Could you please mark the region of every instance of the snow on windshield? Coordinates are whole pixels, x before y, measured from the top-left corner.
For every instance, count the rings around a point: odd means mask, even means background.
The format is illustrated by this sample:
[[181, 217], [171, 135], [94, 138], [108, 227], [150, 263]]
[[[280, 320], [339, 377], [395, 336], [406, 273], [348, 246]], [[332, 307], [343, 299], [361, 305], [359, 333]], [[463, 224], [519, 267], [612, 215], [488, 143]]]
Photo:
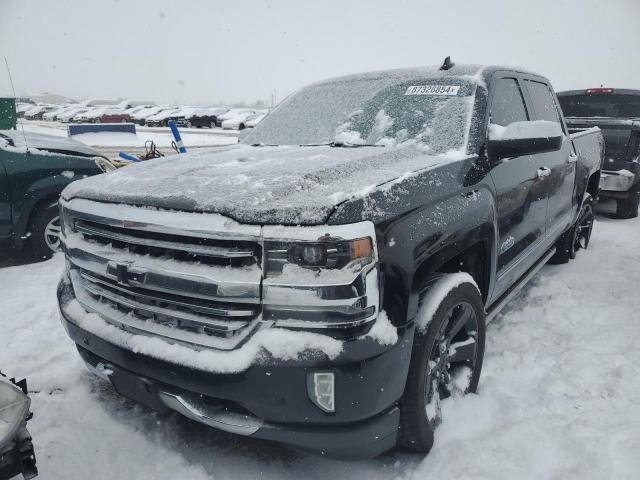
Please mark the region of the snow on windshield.
[[397, 145], [408, 142], [420, 144], [433, 154], [442, 154], [454, 150], [463, 150], [468, 136], [469, 123], [475, 97], [476, 83], [472, 79], [451, 76], [443, 78], [423, 77], [407, 79], [392, 77], [342, 79], [313, 85], [303, 89], [289, 98], [261, 122], [243, 143], [250, 144], [305, 145], [337, 142], [351, 144]]

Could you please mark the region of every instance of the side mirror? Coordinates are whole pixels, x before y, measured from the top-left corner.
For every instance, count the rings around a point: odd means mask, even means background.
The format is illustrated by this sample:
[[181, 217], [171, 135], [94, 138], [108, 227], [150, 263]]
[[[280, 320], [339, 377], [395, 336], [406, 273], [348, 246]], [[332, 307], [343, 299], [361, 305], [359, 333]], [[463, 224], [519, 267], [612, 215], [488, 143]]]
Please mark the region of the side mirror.
[[511, 123], [506, 128], [492, 123], [489, 127], [488, 152], [491, 159], [496, 160], [541, 153], [557, 151], [561, 148], [564, 135], [559, 123], [547, 121], [524, 121]]

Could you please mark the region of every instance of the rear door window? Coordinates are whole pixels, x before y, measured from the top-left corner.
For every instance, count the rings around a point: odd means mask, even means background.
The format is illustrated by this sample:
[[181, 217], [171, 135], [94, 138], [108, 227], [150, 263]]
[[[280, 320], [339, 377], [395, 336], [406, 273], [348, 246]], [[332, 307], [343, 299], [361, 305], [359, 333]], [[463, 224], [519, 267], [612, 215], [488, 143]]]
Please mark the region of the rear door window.
[[526, 84], [530, 95], [537, 120], [544, 120], [559, 123], [561, 123], [559, 112], [550, 89], [549, 86], [544, 83], [530, 80], [526, 80]]
[[522, 93], [516, 78], [499, 78], [495, 86], [491, 107], [491, 123], [502, 126], [506, 126], [514, 122], [529, 120]]

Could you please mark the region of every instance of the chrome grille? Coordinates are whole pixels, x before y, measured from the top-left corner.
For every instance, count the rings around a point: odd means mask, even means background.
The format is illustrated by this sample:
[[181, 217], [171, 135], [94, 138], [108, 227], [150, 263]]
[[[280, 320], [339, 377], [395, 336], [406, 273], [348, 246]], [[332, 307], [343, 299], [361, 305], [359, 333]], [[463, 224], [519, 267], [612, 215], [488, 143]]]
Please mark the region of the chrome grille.
[[[70, 264], [70, 275], [77, 299], [85, 309], [97, 313], [105, 320], [129, 332], [161, 337], [174, 342], [224, 350], [236, 348], [258, 326], [261, 316], [260, 288], [262, 275], [261, 266], [261, 244], [249, 236], [234, 239], [224, 233], [205, 235], [195, 232], [123, 218], [114, 219], [90, 213], [83, 209], [65, 208], [63, 217], [65, 226], [63, 238], [65, 252]], [[131, 209], [138, 214], [141, 209]]]
[[261, 249], [258, 244], [245, 241], [234, 241], [205, 238], [199, 238], [190, 236], [147, 231], [115, 226], [81, 219], [76, 219], [73, 224], [74, 230], [82, 234], [85, 239], [95, 241], [102, 244], [109, 244], [116, 248], [127, 249], [133, 253], [180, 260], [228, 266], [244, 266], [260, 263]]
[[[275, 327], [321, 331], [331, 335], [349, 338], [368, 329], [377, 317], [379, 300], [374, 227], [370, 222], [342, 226], [292, 227], [243, 225], [220, 215], [170, 211], [77, 199], [61, 202], [63, 231], [61, 238], [76, 299], [88, 311], [96, 313], [107, 322], [127, 331], [197, 347], [230, 350], [240, 347], [257, 329]], [[314, 241], [327, 233], [327, 228], [338, 238], [357, 238], [368, 236], [374, 243], [374, 257], [371, 262], [343, 269], [321, 271], [304, 270], [299, 267], [284, 269], [277, 274], [265, 276], [263, 272], [265, 242]]]

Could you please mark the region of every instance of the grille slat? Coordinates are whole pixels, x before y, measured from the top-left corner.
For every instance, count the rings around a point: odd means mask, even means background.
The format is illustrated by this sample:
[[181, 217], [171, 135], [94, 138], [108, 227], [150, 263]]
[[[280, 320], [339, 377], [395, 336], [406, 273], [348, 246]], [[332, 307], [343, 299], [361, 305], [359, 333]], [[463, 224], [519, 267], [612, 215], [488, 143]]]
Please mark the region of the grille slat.
[[[222, 307], [212, 307], [186, 301], [180, 301], [168, 296], [163, 297], [151, 294], [135, 289], [125, 288], [104, 279], [99, 279], [81, 272], [81, 277], [89, 282], [84, 283], [85, 289], [91, 289], [95, 295], [108, 296], [114, 301], [141, 310], [147, 310], [151, 313], [158, 313], [175, 316], [176, 318], [198, 322], [208, 326], [214, 326], [225, 331], [235, 330], [246, 325], [247, 321], [242, 321], [243, 318], [250, 320], [257, 315], [257, 311], [250, 309], [226, 309]], [[204, 315], [198, 315], [198, 313], [221, 318], [217, 320], [210, 319]], [[188, 310], [195, 313], [182, 312]]]
[[160, 249], [186, 252], [197, 256], [214, 257], [218, 257], [227, 259], [244, 258], [253, 258], [257, 255], [253, 249], [247, 248], [222, 247], [220, 246], [179, 243], [175, 241], [158, 239], [151, 239], [132, 234], [124, 233], [113, 227], [100, 227], [89, 222], [77, 221], [74, 227], [77, 231], [95, 238], [100, 238], [133, 245], [150, 247], [156, 249]]

